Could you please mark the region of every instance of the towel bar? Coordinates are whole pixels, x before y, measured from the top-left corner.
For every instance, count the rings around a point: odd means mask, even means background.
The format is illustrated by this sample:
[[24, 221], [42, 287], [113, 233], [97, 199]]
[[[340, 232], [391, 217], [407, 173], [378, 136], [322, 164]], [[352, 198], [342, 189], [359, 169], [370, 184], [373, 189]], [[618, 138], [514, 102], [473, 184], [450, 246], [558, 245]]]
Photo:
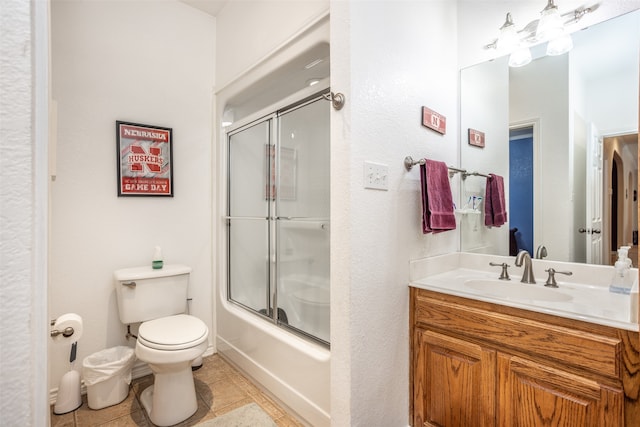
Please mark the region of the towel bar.
[[[488, 175], [477, 172], [468, 172], [464, 169], [454, 168], [456, 167], [447, 166], [449, 171], [449, 178], [453, 177], [457, 173], [462, 173], [462, 179], [465, 179], [469, 176], [481, 176], [489, 179]], [[425, 163], [425, 159], [421, 159], [414, 161], [411, 156], [407, 156], [404, 160], [404, 165], [407, 171], [410, 171], [414, 165], [422, 165]]]
[[[407, 156], [404, 160], [404, 164], [407, 171], [410, 171], [414, 165], [422, 165], [425, 163], [425, 159], [420, 159], [416, 161], [415, 162], [411, 156]], [[449, 171], [449, 176], [450, 178], [457, 173], [461, 173], [466, 174], [467, 172], [466, 170], [453, 167], [449, 166], [447, 166], [447, 167]]]

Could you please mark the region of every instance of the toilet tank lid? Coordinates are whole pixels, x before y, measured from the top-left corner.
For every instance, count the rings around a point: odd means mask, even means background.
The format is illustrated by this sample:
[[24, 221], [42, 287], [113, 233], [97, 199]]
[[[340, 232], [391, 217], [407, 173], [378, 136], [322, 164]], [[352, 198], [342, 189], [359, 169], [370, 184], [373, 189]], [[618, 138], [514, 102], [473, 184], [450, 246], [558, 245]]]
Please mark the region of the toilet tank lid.
[[193, 270], [189, 266], [177, 264], [168, 264], [170, 265], [165, 265], [160, 269], [154, 269], [150, 266], [137, 267], [115, 270], [114, 275], [115, 280], [120, 281], [125, 281], [157, 278], [162, 277], [176, 276], [177, 275], [188, 274]]

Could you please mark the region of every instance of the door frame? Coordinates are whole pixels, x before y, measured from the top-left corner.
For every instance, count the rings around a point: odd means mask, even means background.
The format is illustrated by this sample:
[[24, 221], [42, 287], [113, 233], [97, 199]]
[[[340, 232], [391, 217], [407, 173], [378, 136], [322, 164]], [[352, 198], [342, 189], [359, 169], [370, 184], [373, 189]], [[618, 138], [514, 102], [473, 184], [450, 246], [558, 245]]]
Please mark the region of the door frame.
[[533, 205], [534, 209], [533, 216], [533, 246], [532, 250], [535, 252], [537, 247], [544, 241], [542, 221], [543, 215], [539, 214], [544, 211], [544, 199], [542, 196], [542, 179], [543, 174], [541, 160], [540, 118], [536, 118], [510, 122], [509, 127], [509, 131], [517, 129], [528, 128], [532, 128], [533, 174]]

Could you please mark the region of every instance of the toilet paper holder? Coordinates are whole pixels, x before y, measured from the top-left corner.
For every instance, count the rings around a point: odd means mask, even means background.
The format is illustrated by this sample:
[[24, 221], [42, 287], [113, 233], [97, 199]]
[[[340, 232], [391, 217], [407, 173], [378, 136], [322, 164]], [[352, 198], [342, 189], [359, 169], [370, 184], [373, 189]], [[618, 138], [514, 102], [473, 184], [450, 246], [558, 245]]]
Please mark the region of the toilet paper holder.
[[[75, 331], [73, 327], [67, 327], [62, 330], [54, 329], [50, 332], [51, 337], [55, 337], [59, 335], [63, 335], [63, 337], [67, 338], [73, 335]], [[56, 320], [51, 320], [50, 325], [54, 326], [56, 322]]]

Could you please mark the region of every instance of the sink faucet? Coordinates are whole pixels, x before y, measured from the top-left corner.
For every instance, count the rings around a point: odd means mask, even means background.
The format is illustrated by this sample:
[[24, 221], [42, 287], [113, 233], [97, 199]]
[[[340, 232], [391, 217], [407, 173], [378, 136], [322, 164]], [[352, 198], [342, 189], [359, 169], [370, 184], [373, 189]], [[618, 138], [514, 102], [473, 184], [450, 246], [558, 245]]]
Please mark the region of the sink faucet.
[[524, 270], [523, 275], [521, 281], [522, 283], [535, 284], [535, 280], [532, 267], [532, 261], [530, 255], [527, 250], [521, 250], [517, 255], [515, 261], [515, 266], [519, 267], [523, 266], [524, 261]]

